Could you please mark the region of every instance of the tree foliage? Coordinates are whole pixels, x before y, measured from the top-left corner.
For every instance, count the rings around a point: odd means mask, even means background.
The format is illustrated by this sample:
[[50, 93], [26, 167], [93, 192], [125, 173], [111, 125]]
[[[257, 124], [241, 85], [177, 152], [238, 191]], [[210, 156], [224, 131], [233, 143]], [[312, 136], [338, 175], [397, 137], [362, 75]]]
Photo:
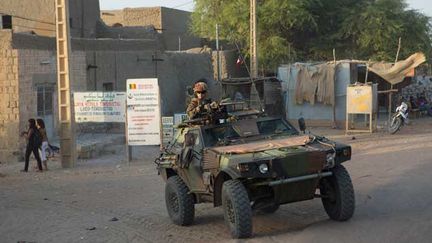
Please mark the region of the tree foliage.
[[[338, 59], [366, 59], [390, 61], [394, 61], [399, 37], [402, 39], [401, 58], [406, 57], [413, 52], [422, 51], [428, 56], [431, 49], [431, 27], [429, 18], [415, 10], [408, 9], [405, 0], [257, 0], [258, 40], [258, 52], [260, 64], [267, 69], [272, 69], [285, 62], [296, 61], [307, 61], [332, 60], [334, 47]], [[191, 29], [197, 35], [214, 39], [216, 22], [220, 27], [220, 37], [241, 46], [244, 53], [248, 53], [249, 43], [249, 0], [195, 0], [195, 9], [192, 15], [192, 22]]]

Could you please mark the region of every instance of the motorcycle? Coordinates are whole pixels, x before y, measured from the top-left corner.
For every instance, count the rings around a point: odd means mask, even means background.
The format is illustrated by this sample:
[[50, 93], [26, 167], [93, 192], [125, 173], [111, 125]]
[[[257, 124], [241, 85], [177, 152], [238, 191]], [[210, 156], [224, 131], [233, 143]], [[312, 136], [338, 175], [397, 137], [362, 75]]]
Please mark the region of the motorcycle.
[[402, 102], [401, 105], [396, 108], [396, 113], [392, 116], [388, 129], [391, 134], [395, 134], [400, 128], [403, 125], [408, 124], [408, 105], [404, 102]]

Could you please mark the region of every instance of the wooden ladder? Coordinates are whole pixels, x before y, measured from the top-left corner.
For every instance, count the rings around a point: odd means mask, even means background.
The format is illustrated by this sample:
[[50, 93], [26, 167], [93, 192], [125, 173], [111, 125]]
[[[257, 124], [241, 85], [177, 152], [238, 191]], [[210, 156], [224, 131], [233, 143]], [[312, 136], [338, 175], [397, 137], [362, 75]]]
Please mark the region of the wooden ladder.
[[76, 158], [75, 133], [74, 129], [73, 102], [70, 82], [69, 59], [71, 47], [70, 42], [69, 23], [68, 0], [55, 0], [56, 10], [56, 33], [57, 55], [58, 94], [59, 114], [60, 136], [60, 144], [61, 162], [63, 168], [69, 168], [75, 165]]

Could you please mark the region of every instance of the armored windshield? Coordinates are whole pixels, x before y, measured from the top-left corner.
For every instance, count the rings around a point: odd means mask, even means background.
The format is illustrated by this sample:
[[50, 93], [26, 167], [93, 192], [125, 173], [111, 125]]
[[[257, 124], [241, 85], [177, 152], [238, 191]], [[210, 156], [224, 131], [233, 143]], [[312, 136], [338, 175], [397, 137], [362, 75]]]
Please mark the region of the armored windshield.
[[265, 136], [278, 135], [288, 135], [297, 134], [297, 131], [288, 124], [281, 119], [268, 119], [266, 120], [247, 120], [230, 123], [219, 125], [215, 127], [211, 127], [204, 129], [203, 133], [205, 145], [208, 147], [226, 145], [234, 143], [239, 143], [246, 142], [241, 138], [249, 138]]
[[272, 119], [274, 120], [257, 121], [257, 124], [259, 132], [262, 135], [283, 134], [285, 133], [292, 134], [297, 133], [297, 131], [284, 122], [282, 119]]
[[227, 142], [232, 139], [239, 139], [240, 135], [234, 130], [231, 124], [220, 126], [219, 126], [211, 128], [208, 128], [204, 130], [204, 139], [206, 146], [210, 147], [212, 146], [223, 145], [224, 142]]

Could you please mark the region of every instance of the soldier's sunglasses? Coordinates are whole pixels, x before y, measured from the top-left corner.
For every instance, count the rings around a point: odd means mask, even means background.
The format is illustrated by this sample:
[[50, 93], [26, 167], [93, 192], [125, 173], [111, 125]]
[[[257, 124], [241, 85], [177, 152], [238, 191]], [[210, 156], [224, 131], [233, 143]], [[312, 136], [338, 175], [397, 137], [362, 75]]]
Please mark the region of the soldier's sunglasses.
[[206, 94], [207, 91], [198, 91], [195, 93], [200, 94]]

